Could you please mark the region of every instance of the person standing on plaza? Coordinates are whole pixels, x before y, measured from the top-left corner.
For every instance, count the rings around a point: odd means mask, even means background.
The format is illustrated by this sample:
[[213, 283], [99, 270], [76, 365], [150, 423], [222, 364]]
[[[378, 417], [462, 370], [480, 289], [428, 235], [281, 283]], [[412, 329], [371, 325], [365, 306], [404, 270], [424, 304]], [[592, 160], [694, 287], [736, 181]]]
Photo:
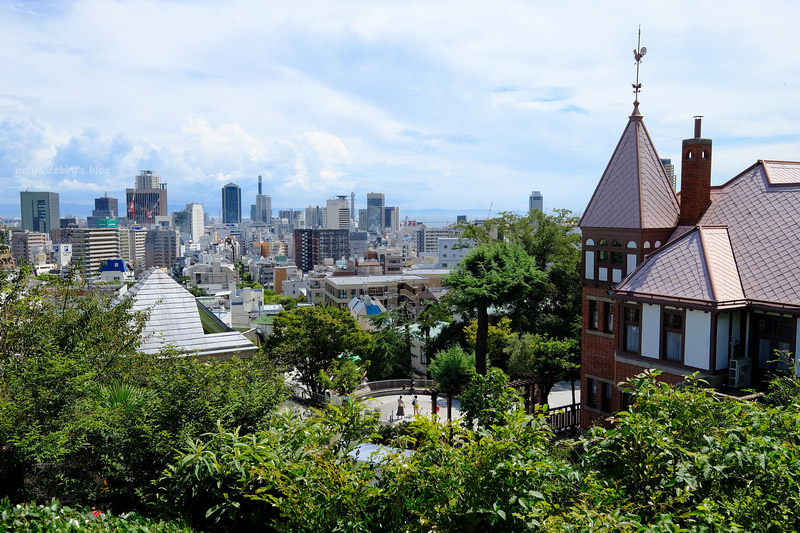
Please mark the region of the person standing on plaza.
[[404, 416], [404, 403], [401, 395], [398, 399], [397, 402], [398, 405], [397, 410], [397, 416], [400, 417]]
[[417, 396], [415, 395], [412, 401], [413, 412], [414, 416], [418, 415], [419, 402]]

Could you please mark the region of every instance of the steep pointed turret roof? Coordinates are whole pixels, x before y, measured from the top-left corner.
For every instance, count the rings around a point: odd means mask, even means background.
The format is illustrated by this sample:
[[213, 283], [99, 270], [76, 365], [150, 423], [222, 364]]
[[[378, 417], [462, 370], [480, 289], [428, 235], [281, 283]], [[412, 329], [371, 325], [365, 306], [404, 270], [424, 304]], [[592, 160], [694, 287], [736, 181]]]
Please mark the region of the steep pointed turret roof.
[[627, 125], [579, 224], [580, 227], [641, 229], [675, 228], [679, 214], [679, 204], [666, 173], [636, 105]]

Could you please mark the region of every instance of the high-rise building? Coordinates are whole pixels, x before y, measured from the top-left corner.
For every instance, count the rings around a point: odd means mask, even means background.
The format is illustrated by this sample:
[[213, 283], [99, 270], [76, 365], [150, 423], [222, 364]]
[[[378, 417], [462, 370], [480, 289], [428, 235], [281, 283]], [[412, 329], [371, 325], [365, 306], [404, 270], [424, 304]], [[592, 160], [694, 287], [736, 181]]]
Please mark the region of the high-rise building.
[[672, 163], [670, 158], [662, 158], [661, 161], [665, 169], [668, 178], [671, 184], [673, 191], [677, 191], [676, 186], [677, 188], [675, 169], [674, 165]]
[[264, 195], [262, 189], [262, 176], [258, 175], [258, 193], [256, 197], [256, 203], [251, 210], [251, 221], [256, 222], [262, 222], [271, 225], [272, 212], [271, 197], [268, 195]]
[[95, 198], [95, 208], [92, 212], [91, 216], [87, 217], [87, 227], [109, 227], [108, 222], [110, 219], [115, 221], [118, 216], [118, 199], [110, 197], [106, 193], [105, 197]]
[[204, 235], [204, 217], [202, 204], [191, 203], [186, 205], [185, 210], [173, 212], [173, 227], [178, 231], [185, 242], [198, 242], [200, 238]]
[[395, 231], [399, 231], [400, 220], [400, 216], [399, 207], [385, 207], [384, 212], [384, 228], [390, 229]]
[[327, 259], [337, 260], [343, 258], [349, 258], [349, 231], [336, 229], [298, 229], [293, 232], [294, 248], [294, 261], [298, 268], [305, 272], [311, 271], [315, 265], [321, 264]]
[[95, 199], [95, 208], [92, 214], [95, 216], [109, 218], [118, 218], [118, 198], [109, 197], [107, 193], [102, 197]]
[[135, 188], [126, 190], [127, 218], [138, 224], [153, 224], [158, 216], [168, 216], [167, 193], [167, 184], [161, 182], [160, 177], [150, 170], [141, 170], [139, 175], [135, 176]]
[[22, 229], [42, 233], [48, 233], [52, 230], [60, 227], [60, 220], [59, 197], [58, 193], [50, 192], [38, 192], [20, 191], [20, 198], [22, 225]]
[[324, 208], [317, 206], [308, 206], [305, 210], [305, 228], [308, 229], [319, 228], [323, 226], [324, 214]]
[[193, 242], [198, 242], [205, 233], [204, 214], [203, 205], [198, 203], [191, 203], [186, 205], [186, 210], [189, 212], [191, 240]]
[[358, 227], [359, 231], [367, 232], [368, 222], [368, 214], [367, 209], [358, 209]]
[[172, 268], [176, 257], [178, 257], [180, 249], [180, 238], [178, 232], [171, 230], [167, 230], [159, 228], [148, 230], [145, 239], [145, 268], [160, 267]]
[[540, 191], [532, 191], [532, 192], [529, 198], [529, 212], [535, 211], [543, 212], [543, 197]]
[[128, 227], [119, 229], [120, 247], [120, 257], [133, 267], [136, 273], [142, 272], [145, 267], [145, 243], [147, 230], [141, 227]]
[[160, 177], [151, 170], [141, 170], [139, 175], [135, 176], [135, 189], [161, 189]]
[[355, 198], [355, 192], [351, 192], [350, 199], [350, 219], [354, 221], [358, 220], [357, 219], [356, 217]]
[[237, 185], [231, 182], [222, 187], [222, 211], [223, 223], [241, 223], [241, 188]]
[[120, 241], [118, 228], [73, 228], [70, 239], [73, 248], [72, 253], [72, 262], [80, 261], [85, 275], [97, 275], [101, 261], [120, 258]]
[[255, 211], [255, 217], [254, 221], [262, 222], [268, 225], [271, 224], [272, 213], [271, 198], [269, 195], [258, 194], [256, 198]]
[[340, 229], [349, 231], [350, 227], [350, 214], [349, 203], [346, 195], [340, 195], [336, 198], [327, 200], [324, 215], [324, 229]]
[[374, 233], [382, 232], [384, 225], [385, 194], [381, 193], [367, 193], [367, 231]]
[[48, 235], [44, 233], [32, 232], [25, 230], [18, 230], [12, 232], [11, 245], [11, 252], [13, 260], [18, 263], [22, 261], [32, 262], [34, 254], [46, 249]]

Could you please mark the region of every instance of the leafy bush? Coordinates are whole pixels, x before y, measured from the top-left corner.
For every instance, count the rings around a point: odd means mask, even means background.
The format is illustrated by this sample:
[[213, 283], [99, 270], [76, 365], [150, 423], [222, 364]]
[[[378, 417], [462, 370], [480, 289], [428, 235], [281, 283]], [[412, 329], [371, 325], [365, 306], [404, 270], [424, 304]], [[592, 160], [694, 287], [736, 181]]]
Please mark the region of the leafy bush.
[[47, 505], [26, 504], [11, 505], [8, 499], [1, 499], [0, 504], [0, 531], [29, 531], [33, 532], [46, 531], [81, 532], [130, 532], [153, 533], [192, 532], [182, 521], [169, 522], [152, 520], [133, 513], [126, 513], [116, 516], [106, 512], [93, 511], [88, 508], [74, 508], [66, 507], [55, 501]]

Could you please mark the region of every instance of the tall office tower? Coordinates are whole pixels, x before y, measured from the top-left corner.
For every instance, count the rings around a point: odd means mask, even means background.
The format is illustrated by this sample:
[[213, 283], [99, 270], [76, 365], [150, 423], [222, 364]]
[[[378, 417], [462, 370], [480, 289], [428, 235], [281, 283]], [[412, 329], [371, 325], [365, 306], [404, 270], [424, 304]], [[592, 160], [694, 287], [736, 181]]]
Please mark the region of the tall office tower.
[[145, 268], [160, 267], [172, 268], [180, 250], [180, 238], [178, 232], [172, 230], [158, 229], [147, 230], [145, 242]]
[[673, 191], [677, 191], [676, 186], [677, 186], [676, 179], [675, 168], [672, 163], [670, 158], [662, 158], [661, 161], [665, 169], [668, 178], [671, 184]]
[[173, 227], [178, 230], [185, 242], [198, 242], [200, 237], [204, 235], [204, 217], [202, 204], [191, 203], [186, 205], [185, 210], [173, 212]]
[[540, 191], [532, 191], [532, 192], [529, 198], [529, 212], [536, 210], [543, 213], [543, 197]]
[[91, 276], [97, 274], [102, 261], [120, 258], [120, 241], [118, 228], [74, 228], [70, 237], [70, 241], [72, 245], [72, 260], [73, 264], [80, 260], [84, 274]]
[[355, 200], [355, 192], [351, 192], [350, 199], [350, 217], [352, 221], [357, 221], [356, 215]]
[[264, 222], [269, 226], [271, 223], [272, 214], [271, 197], [262, 193], [262, 176], [258, 175], [258, 193], [256, 197], [255, 212], [251, 214], [251, 220], [254, 222]]
[[150, 170], [141, 170], [139, 175], [135, 176], [135, 188], [126, 190], [127, 219], [139, 224], [149, 224], [154, 223], [157, 216], [168, 216], [167, 193], [167, 183], [161, 183], [160, 177]]
[[400, 217], [399, 207], [385, 207], [384, 212], [384, 228], [390, 229], [394, 231], [399, 231]]
[[309, 229], [322, 227], [323, 223], [324, 208], [317, 206], [308, 206], [305, 210], [305, 228]]
[[367, 209], [358, 209], [358, 230], [366, 232], [368, 224], [368, 214]]
[[145, 267], [145, 243], [147, 230], [140, 227], [135, 227], [131, 228], [119, 228], [120, 248], [120, 257], [133, 267], [136, 273], [142, 272]]
[[188, 210], [182, 210], [173, 212], [172, 217], [172, 227], [180, 233], [183, 242], [189, 242], [191, 239], [191, 231]]
[[327, 200], [324, 215], [324, 229], [340, 229], [349, 231], [350, 227], [350, 214], [349, 203], [345, 195], [340, 195], [336, 198]]
[[38, 192], [20, 191], [20, 198], [22, 225], [22, 229], [42, 233], [49, 233], [51, 230], [60, 228], [59, 194], [52, 192]]
[[198, 203], [190, 203], [186, 205], [186, 209], [189, 213], [190, 224], [191, 242], [199, 242], [200, 238], [205, 234], [205, 230], [203, 205]]
[[116, 198], [108, 197], [107, 192], [104, 197], [96, 198], [95, 201], [95, 208], [92, 212], [91, 216], [87, 217], [87, 227], [108, 227], [108, 221], [118, 217], [118, 201]]
[[267, 195], [258, 194], [256, 198], [255, 215], [254, 221], [262, 222], [268, 225], [271, 225], [272, 214], [271, 197]]
[[342, 229], [298, 229], [293, 232], [294, 250], [294, 261], [298, 268], [305, 272], [311, 271], [315, 265], [321, 264], [327, 259], [337, 260], [341, 258], [350, 258], [349, 231]]
[[456, 220], [456, 222], [457, 224], [462, 223], [466, 223], [467, 221], [467, 216], [465, 215], [457, 215]]
[[135, 189], [161, 189], [160, 177], [151, 170], [141, 170], [139, 175], [135, 176]]
[[118, 218], [118, 202], [117, 198], [110, 197], [106, 194], [102, 197], [94, 199], [95, 205], [92, 215], [95, 216], [109, 218]]
[[385, 195], [382, 193], [367, 193], [367, 231], [374, 233], [382, 232], [384, 225], [383, 226], [385, 203]]
[[241, 188], [237, 185], [231, 182], [222, 187], [222, 213], [223, 223], [241, 223]]

